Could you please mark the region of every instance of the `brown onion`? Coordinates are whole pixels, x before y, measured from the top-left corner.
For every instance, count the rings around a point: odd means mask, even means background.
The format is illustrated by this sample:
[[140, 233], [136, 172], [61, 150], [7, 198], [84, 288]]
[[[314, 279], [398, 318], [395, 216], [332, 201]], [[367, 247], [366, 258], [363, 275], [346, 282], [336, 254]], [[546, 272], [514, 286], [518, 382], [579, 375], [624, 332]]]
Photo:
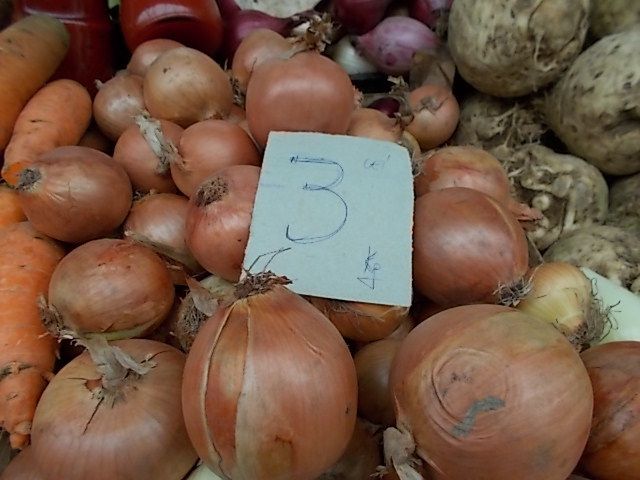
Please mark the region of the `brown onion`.
[[450, 88], [437, 84], [425, 84], [411, 91], [407, 98], [414, 117], [406, 128], [417, 140], [423, 150], [434, 148], [446, 142], [454, 132], [457, 126], [460, 114], [459, 105]]
[[376, 424], [387, 427], [395, 425], [395, 416], [393, 403], [389, 386], [389, 375], [393, 359], [400, 345], [401, 340], [383, 339], [368, 344], [361, 348], [354, 356], [354, 360], [358, 378], [358, 412], [360, 416]]
[[145, 107], [143, 95], [143, 77], [128, 73], [119, 73], [105, 83], [98, 82], [98, 91], [93, 102], [93, 116], [101, 131], [111, 140], [115, 142], [128, 127], [135, 124], [134, 117], [142, 112]]
[[351, 116], [355, 106], [354, 88], [347, 73], [335, 62], [317, 52], [303, 52], [286, 59], [278, 58], [271, 59], [260, 64], [253, 73], [247, 88], [245, 108], [249, 127], [253, 137], [261, 148], [265, 147], [269, 132], [274, 131], [308, 131], [333, 134], [345, 134], [348, 128]]
[[243, 39], [236, 50], [232, 60], [231, 72], [241, 92], [245, 92], [250, 78], [254, 70], [264, 61], [284, 55], [291, 50], [292, 44], [283, 36], [279, 33], [270, 29], [262, 28], [253, 31]]
[[232, 282], [239, 281], [244, 257], [244, 253], [248, 240], [254, 201], [258, 185], [260, 170], [257, 166], [239, 165], [225, 168], [203, 182], [190, 199], [186, 223], [186, 238], [188, 247], [198, 262], [208, 271]]
[[100, 151], [108, 155], [112, 155], [114, 146], [110, 139], [109, 139], [101, 132], [97, 126], [92, 124], [83, 135], [79, 141], [77, 146], [82, 146], [92, 148]]
[[377, 472], [377, 467], [382, 464], [382, 457], [380, 449], [381, 437], [378, 427], [367, 422], [357, 417], [355, 428], [346, 450], [338, 462], [316, 480], [353, 480], [374, 479]]
[[474, 303], [491, 303], [512, 298], [513, 291], [517, 291], [528, 268], [528, 246], [524, 230], [504, 206], [489, 196], [469, 188], [453, 187], [424, 194], [416, 200], [415, 209], [413, 272], [415, 287], [420, 293], [442, 306], [450, 306]]
[[171, 39], [159, 38], [144, 41], [134, 49], [126, 68], [130, 73], [144, 77], [149, 67], [157, 58], [160, 55], [166, 51], [171, 49], [185, 46], [181, 43]]
[[171, 193], [176, 192], [177, 188], [170, 173], [170, 161], [177, 153], [177, 146], [183, 132], [182, 127], [170, 121], [152, 119], [147, 115], [137, 115], [136, 124], [128, 127], [120, 137], [115, 145], [113, 157], [126, 171], [135, 190], [141, 193], [146, 193], [152, 191], [163, 193]]
[[326, 316], [327, 316], [345, 338], [363, 342], [375, 341], [386, 337], [394, 331], [408, 315], [408, 308], [395, 306], [329, 299], [318, 297], [308, 297], [308, 300]]
[[202, 269], [197, 262], [187, 247], [185, 237], [185, 226], [188, 207], [188, 199], [184, 196], [168, 193], [161, 193], [145, 196], [135, 201], [123, 226], [123, 233], [124, 237], [140, 243], [150, 248], [163, 257], [177, 262], [189, 274], [200, 273]]
[[109, 156], [92, 148], [77, 146], [65, 146], [56, 148], [40, 156], [37, 161], [21, 172], [17, 188], [23, 209], [27, 217], [36, 229], [57, 240], [74, 243], [79, 243], [111, 234], [124, 220], [129, 210], [132, 200], [131, 184], [125, 170]]
[[581, 470], [590, 477], [601, 480], [634, 480], [640, 478], [640, 395], [640, 342], [630, 341], [621, 341], [598, 345], [587, 350], [581, 355], [591, 379], [594, 393], [594, 406], [593, 427], [581, 460]]
[[480, 191], [492, 197], [510, 209], [519, 220], [541, 219], [541, 213], [524, 204], [519, 203], [512, 198], [510, 182], [506, 171], [498, 160], [490, 153], [480, 148], [473, 146], [449, 146], [430, 152], [413, 165], [416, 172], [414, 179], [415, 196], [420, 196], [428, 192], [453, 187], [466, 187]]
[[[523, 478], [530, 480], [565, 479], [577, 465], [589, 434], [593, 404], [593, 393], [587, 372], [577, 353], [561, 333], [548, 324], [508, 307], [493, 305], [471, 305], [445, 310], [417, 326], [402, 343], [393, 361], [390, 380], [398, 428], [385, 431], [385, 451], [397, 467], [408, 467], [404, 461], [411, 439], [415, 444], [415, 453], [426, 462], [436, 479], [466, 480], [471, 477], [504, 480]], [[393, 452], [397, 439], [407, 442], [399, 452]], [[496, 452], [509, 453], [507, 460]]]
[[102, 334], [111, 340], [145, 335], [158, 326], [169, 313], [174, 299], [174, 287], [168, 271], [162, 260], [149, 248], [126, 240], [105, 238], [91, 241], [77, 247], [67, 254], [57, 266], [52, 275], [48, 290], [49, 314], [57, 318], [68, 328], [80, 334]]
[[171, 121], [185, 128], [199, 121], [215, 118], [224, 118], [229, 114], [233, 101], [233, 94], [229, 78], [225, 72], [212, 58], [197, 50], [186, 47], [178, 47], [162, 53], [150, 66], [144, 78], [143, 88], [145, 104], [153, 117]]
[[178, 149], [179, 154], [171, 163], [171, 175], [181, 192], [190, 197], [204, 180], [226, 167], [234, 165], [252, 165], [259, 166], [261, 162], [261, 157], [252, 139], [242, 127], [225, 120], [206, 120], [192, 125], [185, 130], [180, 140]]
[[96, 480], [133, 479], [175, 480], [183, 478], [195, 463], [198, 458], [189, 440], [184, 423], [180, 393], [185, 357], [183, 353], [163, 343], [142, 339], [115, 341], [112, 347], [102, 343], [76, 358], [60, 370], [45, 391], [38, 405], [33, 422], [31, 453], [38, 468], [46, 473], [46, 478], [71, 480], [92, 478]]
[[353, 112], [347, 132], [347, 135], [369, 138], [394, 142], [398, 142], [401, 136], [402, 130], [399, 123], [396, 119], [391, 118], [381, 111], [371, 108], [358, 108]]
[[220, 309], [205, 324], [196, 337], [185, 366], [183, 389], [184, 416], [191, 441], [205, 464], [217, 475], [236, 480], [295, 480], [316, 478], [337, 462], [346, 449], [354, 429], [357, 405], [357, 382], [354, 364], [346, 344], [331, 322], [301, 297], [286, 288], [284, 279], [265, 274], [247, 277], [236, 289], [236, 301], [226, 308]]
[[34, 464], [34, 461], [31, 447], [28, 446], [15, 455], [3, 471], [1, 464], [0, 467], [0, 480], [46, 480], [46, 476], [38, 471]]

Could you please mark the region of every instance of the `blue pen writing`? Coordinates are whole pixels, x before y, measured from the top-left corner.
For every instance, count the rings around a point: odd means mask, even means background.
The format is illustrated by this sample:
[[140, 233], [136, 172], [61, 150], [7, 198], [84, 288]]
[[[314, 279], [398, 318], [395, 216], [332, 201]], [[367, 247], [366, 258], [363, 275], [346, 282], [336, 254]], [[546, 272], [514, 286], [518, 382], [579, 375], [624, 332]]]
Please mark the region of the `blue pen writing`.
[[377, 273], [381, 268], [380, 264], [375, 260], [376, 254], [377, 256], [377, 251], [372, 251], [371, 246], [369, 246], [367, 255], [365, 259], [363, 273], [370, 275], [360, 276], [356, 279], [372, 290], [375, 290], [376, 282], [378, 280]]

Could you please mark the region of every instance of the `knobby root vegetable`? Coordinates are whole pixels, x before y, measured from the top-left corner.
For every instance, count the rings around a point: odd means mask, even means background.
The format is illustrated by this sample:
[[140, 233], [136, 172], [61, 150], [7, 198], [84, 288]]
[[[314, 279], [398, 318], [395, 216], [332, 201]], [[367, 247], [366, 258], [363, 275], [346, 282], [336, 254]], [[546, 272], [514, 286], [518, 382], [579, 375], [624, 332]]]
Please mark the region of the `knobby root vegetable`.
[[0, 184], [0, 228], [8, 225], [26, 220], [26, 216], [25, 216], [19, 201], [19, 197], [16, 191], [6, 185]]
[[38, 91], [29, 101], [21, 112], [16, 121], [13, 133], [4, 153], [4, 164], [2, 168], [2, 176], [9, 184], [14, 185], [18, 182], [21, 171], [37, 160], [39, 155], [50, 151], [57, 147], [77, 144], [87, 129], [91, 120], [92, 112], [91, 98], [85, 87], [73, 80], [63, 79], [51, 82]]
[[38, 402], [48, 380], [52, 377], [56, 351], [56, 342], [47, 332], [41, 321], [37, 306], [38, 297], [46, 293], [51, 275], [64, 254], [64, 250], [50, 239], [39, 233], [27, 222], [21, 222], [0, 228], [0, 428], [9, 432], [12, 448], [22, 448], [28, 444], [32, 418]]
[[640, 173], [629, 177], [621, 178], [611, 184], [609, 192], [609, 208], [605, 223], [608, 225], [620, 227], [634, 235], [640, 238]]
[[528, 229], [529, 238], [534, 242], [537, 248], [543, 251], [563, 236], [579, 229], [604, 223], [608, 206], [608, 186], [601, 172], [592, 165], [575, 156], [557, 153], [550, 149], [541, 145], [527, 145], [514, 149], [503, 149], [499, 148], [492, 150], [508, 171], [516, 196], [524, 202], [541, 212], [543, 217]]
[[572, 153], [588, 161], [605, 173], [616, 175], [632, 174], [640, 171], [640, 51], [637, 47], [640, 42], [640, 27], [608, 36], [585, 49], [553, 88], [547, 98], [544, 110], [547, 123]]
[[591, 0], [590, 23], [590, 34], [594, 37], [598, 39], [602, 38], [608, 35], [632, 28], [636, 28], [640, 23], [640, 5], [637, 1], [619, 0]]
[[0, 83], [1, 87], [0, 92], [0, 151], [4, 150], [11, 137], [16, 119], [28, 101], [45, 83], [53, 74], [62, 62], [69, 47], [69, 34], [62, 22], [52, 16], [35, 14], [24, 17], [0, 32]]
[[450, 11], [448, 30], [448, 45], [461, 77], [481, 92], [500, 97], [514, 97], [526, 95], [540, 89], [557, 80], [581, 51], [588, 27], [589, 0], [539, 0], [531, 1], [511, 0], [455, 0]]
[[549, 261], [564, 261], [580, 267], [586, 267], [609, 279], [616, 284], [628, 289], [635, 293], [640, 293], [640, 238], [617, 227], [601, 225], [596, 225], [579, 229], [565, 235], [555, 242], [544, 254], [544, 260]]

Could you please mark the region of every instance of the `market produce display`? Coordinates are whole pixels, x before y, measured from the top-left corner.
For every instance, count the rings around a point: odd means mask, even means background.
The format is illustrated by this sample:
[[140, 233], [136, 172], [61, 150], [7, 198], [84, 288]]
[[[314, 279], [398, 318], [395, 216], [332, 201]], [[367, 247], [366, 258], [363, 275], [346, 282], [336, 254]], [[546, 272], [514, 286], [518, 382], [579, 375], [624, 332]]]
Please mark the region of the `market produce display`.
[[[100, 21], [118, 34], [98, 36], [85, 47], [112, 52], [101, 70], [111, 73], [88, 84], [78, 45], [84, 5], [61, 0], [51, 12], [45, 1], [0, 1], [0, 423], [0, 480], [367, 480], [640, 480], [640, 39], [640, 3], [614, 0], [175, 0], [104, 0]], [[329, 235], [289, 236], [290, 243], [366, 242], [357, 280], [372, 290], [406, 286], [405, 304], [385, 304], [349, 293], [336, 298], [296, 290], [296, 281], [272, 267], [287, 248], [267, 252], [253, 263], [245, 255], [266, 198], [261, 196], [276, 132], [309, 132], [337, 146], [336, 136], [360, 137], [365, 144], [402, 153], [385, 161], [405, 161], [408, 230], [376, 226], [389, 240], [406, 235], [388, 258], [367, 238], [340, 237], [340, 227]], [[340, 193], [350, 184], [340, 163], [362, 158], [345, 146], [315, 158], [299, 150], [280, 160], [309, 172], [299, 187], [310, 203], [288, 202], [321, 231], [335, 213], [330, 199], [344, 206], [344, 215], [364, 215]], [[403, 211], [389, 189], [372, 193], [369, 216], [382, 201]], [[385, 159], [366, 158], [358, 183], [366, 189], [368, 169], [383, 169]], [[394, 277], [385, 262], [406, 258], [406, 283]], [[351, 274], [350, 258], [325, 258]], [[295, 180], [284, 175], [268, 185], [280, 189]]]

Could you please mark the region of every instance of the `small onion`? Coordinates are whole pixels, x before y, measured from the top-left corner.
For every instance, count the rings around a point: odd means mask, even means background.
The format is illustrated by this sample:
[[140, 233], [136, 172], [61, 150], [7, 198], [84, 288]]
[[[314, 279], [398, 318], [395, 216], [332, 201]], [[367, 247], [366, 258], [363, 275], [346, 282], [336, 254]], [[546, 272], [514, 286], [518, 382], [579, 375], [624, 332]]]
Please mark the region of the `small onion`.
[[135, 124], [134, 117], [142, 112], [145, 107], [143, 95], [143, 77], [127, 73], [122, 73], [116, 75], [105, 83], [98, 82], [98, 91], [93, 102], [93, 116], [101, 131], [111, 140], [115, 142], [128, 127]]
[[239, 281], [246, 246], [248, 241], [252, 212], [260, 174], [260, 167], [248, 165], [239, 165], [225, 168], [203, 182], [189, 201], [186, 224], [186, 235], [187, 245], [198, 262], [208, 271], [232, 282]]
[[493, 303], [509, 297], [513, 291], [518, 289], [528, 269], [528, 246], [525, 234], [522, 228], [506, 208], [488, 195], [472, 189], [461, 187], [453, 187], [424, 194], [415, 201], [415, 215], [413, 265], [415, 287], [420, 293], [442, 306], [450, 306], [474, 303]]
[[425, 84], [411, 91], [408, 95], [407, 99], [413, 115], [412, 119], [405, 129], [414, 136], [423, 150], [431, 149], [439, 146], [448, 140], [453, 134], [458, 124], [460, 113], [459, 105], [450, 88], [437, 84]]
[[180, 126], [172, 122], [164, 120], [155, 120], [146, 115], [137, 115], [135, 124], [127, 128], [122, 134], [115, 145], [113, 157], [115, 161], [123, 167], [127, 173], [135, 190], [141, 193], [146, 193], [152, 191], [163, 193], [171, 193], [176, 192], [177, 188], [170, 174], [170, 162], [177, 152], [177, 146], [184, 130]]
[[261, 162], [261, 157], [251, 137], [238, 125], [225, 120], [206, 120], [192, 125], [185, 130], [180, 140], [178, 149], [179, 155], [174, 158], [170, 165], [172, 177], [178, 187], [186, 196], [191, 197], [198, 187], [204, 180], [226, 167], [237, 165], [252, 165], [259, 166]]
[[387, 9], [394, 0], [334, 0], [333, 4], [335, 11], [335, 16], [340, 25], [347, 29], [347, 31], [360, 34], [368, 32], [381, 22], [385, 15]]
[[141, 77], [145, 76], [149, 67], [160, 55], [168, 50], [184, 46], [183, 44], [171, 39], [157, 38], [143, 42], [135, 48], [128, 63], [126, 68], [130, 73]]
[[640, 437], [640, 377], [640, 342], [624, 341], [598, 345], [587, 350], [581, 355], [591, 379], [594, 393], [594, 404], [593, 427], [581, 460], [581, 470], [590, 477], [601, 480], [634, 480], [640, 478], [640, 445], [638, 441]]
[[180, 393], [185, 357], [183, 353], [166, 344], [144, 339], [133, 339], [114, 342], [113, 346], [101, 343], [73, 360], [58, 372], [45, 391], [37, 407], [33, 422], [31, 454], [38, 469], [46, 472], [46, 478], [71, 480], [82, 479], [135, 479], [174, 480], [183, 478], [196, 462], [197, 456], [189, 440], [183, 419]]
[[74, 243], [79, 243], [109, 235], [123, 222], [130, 208], [132, 200], [131, 184], [125, 170], [108, 155], [87, 147], [67, 146], [56, 148], [40, 156], [37, 161], [21, 172], [17, 187], [22, 207], [27, 217], [36, 229], [57, 240]]
[[[398, 428], [385, 431], [385, 452], [397, 468], [408, 469], [406, 454], [413, 441], [416, 453], [427, 463], [436, 479], [466, 480], [470, 477], [503, 480], [522, 478], [529, 480], [566, 479], [577, 465], [589, 435], [594, 402], [589, 375], [578, 354], [564, 336], [548, 324], [508, 307], [493, 305], [470, 305], [445, 310], [417, 326], [401, 344], [392, 364], [390, 380]], [[507, 461], [495, 452], [509, 452]], [[398, 446], [398, 439], [407, 442]]]
[[274, 131], [309, 131], [333, 134], [345, 134], [348, 128], [351, 116], [355, 106], [355, 91], [348, 74], [334, 61], [316, 52], [303, 52], [286, 59], [277, 58], [263, 62], [254, 70], [247, 88], [246, 101], [246, 115], [251, 134], [260, 147], [265, 148], [269, 132]]
[[163, 261], [149, 248], [126, 240], [105, 238], [91, 241], [77, 247], [67, 254], [56, 267], [50, 280], [48, 294], [49, 314], [59, 318], [66, 327], [81, 334], [102, 334], [111, 340], [145, 335], [158, 326], [168, 314], [173, 304], [174, 288], [170, 275]]
[[404, 307], [329, 299], [318, 297], [308, 297], [308, 300], [326, 316], [327, 316], [345, 338], [362, 342], [369, 342], [384, 338], [391, 334], [408, 316], [408, 309]]
[[358, 108], [353, 112], [347, 132], [347, 135], [356, 136], [374, 139], [394, 142], [398, 142], [401, 136], [402, 130], [398, 121], [389, 117], [382, 111], [370, 108]]
[[194, 274], [200, 272], [201, 268], [187, 247], [185, 238], [186, 218], [188, 207], [188, 199], [184, 196], [168, 193], [159, 193], [142, 197], [134, 202], [129, 214], [124, 223], [123, 230], [124, 237], [145, 245], [164, 257], [177, 262], [189, 274]]
[[401, 340], [383, 339], [368, 344], [361, 348], [354, 356], [354, 361], [356, 368], [358, 380], [358, 412], [360, 416], [376, 424], [387, 427], [395, 425], [395, 416], [393, 403], [389, 386], [389, 375], [393, 359], [400, 346]]
[[357, 406], [357, 382], [354, 364], [346, 344], [331, 322], [301, 297], [284, 287], [285, 280], [268, 274], [247, 277], [236, 289], [236, 301], [226, 308], [220, 309], [205, 324], [196, 337], [187, 359], [183, 383], [183, 405], [187, 430], [197, 452], [207, 466], [218, 475], [236, 480], [276, 479], [293, 480], [316, 478], [337, 462], [345, 451], [354, 430]]
[[171, 121], [185, 128], [196, 122], [213, 118], [224, 118], [229, 114], [233, 101], [232, 88], [227, 74], [212, 58], [197, 50], [186, 47], [178, 47], [162, 53], [150, 66], [144, 78], [143, 92], [145, 104], [153, 117]]

